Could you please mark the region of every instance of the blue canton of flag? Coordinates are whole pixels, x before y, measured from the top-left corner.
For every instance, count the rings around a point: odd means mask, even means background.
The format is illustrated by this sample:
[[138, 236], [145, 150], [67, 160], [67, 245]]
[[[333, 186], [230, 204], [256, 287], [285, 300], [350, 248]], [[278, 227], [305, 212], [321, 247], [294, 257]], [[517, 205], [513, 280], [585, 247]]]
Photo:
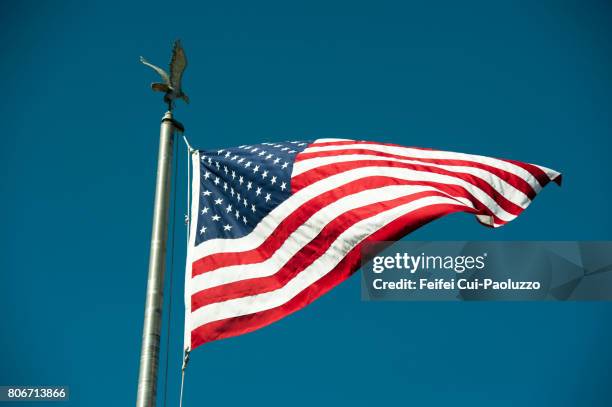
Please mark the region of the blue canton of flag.
[[195, 246], [206, 240], [217, 238], [237, 238], [248, 234], [267, 214], [290, 196], [291, 184], [291, 174], [295, 157], [311, 143], [310, 141], [290, 141], [275, 143], [264, 143], [211, 151], [207, 150], [200, 150], [200, 192], [197, 223], [197, 233], [195, 237]]

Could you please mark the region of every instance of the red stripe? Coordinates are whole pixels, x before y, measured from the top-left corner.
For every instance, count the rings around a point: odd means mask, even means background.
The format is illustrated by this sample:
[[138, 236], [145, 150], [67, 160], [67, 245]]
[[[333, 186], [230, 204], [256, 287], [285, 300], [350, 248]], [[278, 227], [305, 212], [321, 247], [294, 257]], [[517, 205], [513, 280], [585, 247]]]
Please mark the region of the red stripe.
[[373, 234], [349, 252], [335, 268], [319, 280], [305, 289], [288, 302], [278, 307], [268, 310], [247, 315], [212, 322], [193, 329], [191, 333], [191, 346], [192, 350], [204, 343], [219, 339], [231, 337], [250, 332], [270, 324], [306, 306], [327, 292], [346, 279], [360, 267], [360, 254], [361, 248], [365, 242], [396, 240], [423, 225], [442, 216], [459, 211], [465, 211], [465, 206], [446, 204], [428, 206], [402, 216]]
[[531, 164], [513, 160], [508, 159], [504, 159], [504, 161], [511, 163], [522, 168], [527, 171], [535, 177], [543, 188], [546, 185], [550, 182], [550, 178], [548, 176], [543, 170], [536, 166]]
[[524, 193], [531, 199], [535, 198], [536, 192], [530, 184], [518, 175], [506, 171], [489, 165], [473, 161], [452, 159], [443, 159], [423, 158], [411, 156], [393, 154], [371, 150], [363, 149], [345, 149], [347, 150], [328, 151], [308, 153], [303, 152], [297, 155], [295, 161], [298, 162], [314, 158], [361, 154], [372, 155], [383, 157], [399, 159], [405, 159], [441, 165], [456, 166], [464, 166], [482, 169], [497, 176]]
[[480, 214], [493, 216], [495, 223], [504, 224], [505, 222], [497, 217], [482, 203], [473, 197], [464, 187], [426, 181], [412, 181], [380, 176], [375, 176], [356, 180], [324, 193], [303, 204], [279, 223], [273, 233], [258, 247], [248, 251], [215, 253], [201, 258], [193, 262], [192, 269], [192, 277], [218, 268], [241, 264], [251, 264], [261, 262], [270, 257], [295, 230], [314, 214], [330, 203], [349, 195], [369, 189], [373, 189], [393, 185], [423, 185], [435, 188], [450, 196], [461, 197], [470, 200]]
[[507, 212], [515, 216], [519, 214], [523, 209], [509, 200], [489, 184], [480, 178], [470, 174], [458, 172], [453, 172], [435, 167], [424, 165], [402, 163], [391, 161], [364, 160], [362, 161], [356, 161], [336, 163], [321, 166], [305, 172], [292, 178], [292, 191], [297, 191], [312, 183], [316, 180], [323, 179], [344, 172], [359, 168], [370, 167], [383, 167], [404, 168], [427, 173], [435, 173], [450, 176], [461, 179], [479, 188], [489, 195], [495, 202]]
[[380, 213], [422, 198], [432, 196], [446, 196], [442, 193], [437, 191], [425, 191], [398, 198], [366, 205], [346, 212], [326, 225], [316, 237], [301, 249], [273, 275], [265, 277], [253, 278], [206, 289], [192, 295], [191, 300], [191, 311], [212, 303], [268, 292], [281, 288], [290, 280], [305, 269], [316, 259], [325, 253], [342, 233], [356, 223], [374, 216]]

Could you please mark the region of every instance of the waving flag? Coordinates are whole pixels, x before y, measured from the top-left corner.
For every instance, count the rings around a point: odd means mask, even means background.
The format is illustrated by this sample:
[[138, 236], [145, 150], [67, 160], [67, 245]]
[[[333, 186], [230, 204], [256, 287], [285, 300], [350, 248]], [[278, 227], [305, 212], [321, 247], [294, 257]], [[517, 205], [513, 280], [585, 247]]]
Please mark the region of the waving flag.
[[485, 226], [498, 227], [514, 219], [528, 206], [539, 191], [552, 180], [560, 182], [560, 174], [547, 168], [531, 164], [482, 156], [362, 141], [321, 139], [314, 141], [298, 141], [249, 145], [215, 151], [196, 151], [193, 155], [193, 166], [191, 222], [186, 275], [186, 296], [185, 348], [192, 349], [206, 342], [249, 332], [269, 324], [307, 305], [350, 276], [360, 267], [360, 246], [367, 241], [395, 240], [437, 218], [458, 211], [472, 213]]

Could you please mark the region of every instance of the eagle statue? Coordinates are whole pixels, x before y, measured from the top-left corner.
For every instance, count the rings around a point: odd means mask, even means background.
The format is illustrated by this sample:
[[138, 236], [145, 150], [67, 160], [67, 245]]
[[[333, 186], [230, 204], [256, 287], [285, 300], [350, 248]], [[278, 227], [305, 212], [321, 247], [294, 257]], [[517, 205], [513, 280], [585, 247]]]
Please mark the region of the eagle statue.
[[156, 91], [165, 93], [164, 100], [168, 105], [169, 110], [172, 110], [175, 100], [180, 98], [189, 104], [189, 97], [182, 91], [181, 84], [183, 73], [187, 66], [187, 61], [185, 53], [179, 39], [174, 44], [170, 65], [170, 75], [163, 69], [150, 63], [141, 56], [140, 61], [145, 65], [153, 69], [160, 75], [163, 82], [159, 83], [152, 83], [151, 88]]

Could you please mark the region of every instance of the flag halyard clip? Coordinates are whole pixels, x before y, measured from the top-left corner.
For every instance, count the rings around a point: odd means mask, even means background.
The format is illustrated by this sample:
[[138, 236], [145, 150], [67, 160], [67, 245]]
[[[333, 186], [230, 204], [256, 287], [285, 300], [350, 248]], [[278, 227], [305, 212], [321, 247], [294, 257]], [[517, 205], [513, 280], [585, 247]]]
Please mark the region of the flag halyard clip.
[[183, 362], [181, 370], [184, 371], [185, 371], [186, 368], [190, 359], [190, 349], [185, 349], [184, 354]]
[[187, 147], [190, 154], [193, 154], [198, 151], [192, 147], [189, 142], [185, 135], [183, 133], [182, 135], [183, 139]]
[[190, 356], [190, 350], [188, 347], [184, 352], [183, 363], [181, 369], [181, 383], [180, 390], [179, 407], [182, 407], [183, 402], [184, 388], [185, 374], [186, 368], [188, 364]]

